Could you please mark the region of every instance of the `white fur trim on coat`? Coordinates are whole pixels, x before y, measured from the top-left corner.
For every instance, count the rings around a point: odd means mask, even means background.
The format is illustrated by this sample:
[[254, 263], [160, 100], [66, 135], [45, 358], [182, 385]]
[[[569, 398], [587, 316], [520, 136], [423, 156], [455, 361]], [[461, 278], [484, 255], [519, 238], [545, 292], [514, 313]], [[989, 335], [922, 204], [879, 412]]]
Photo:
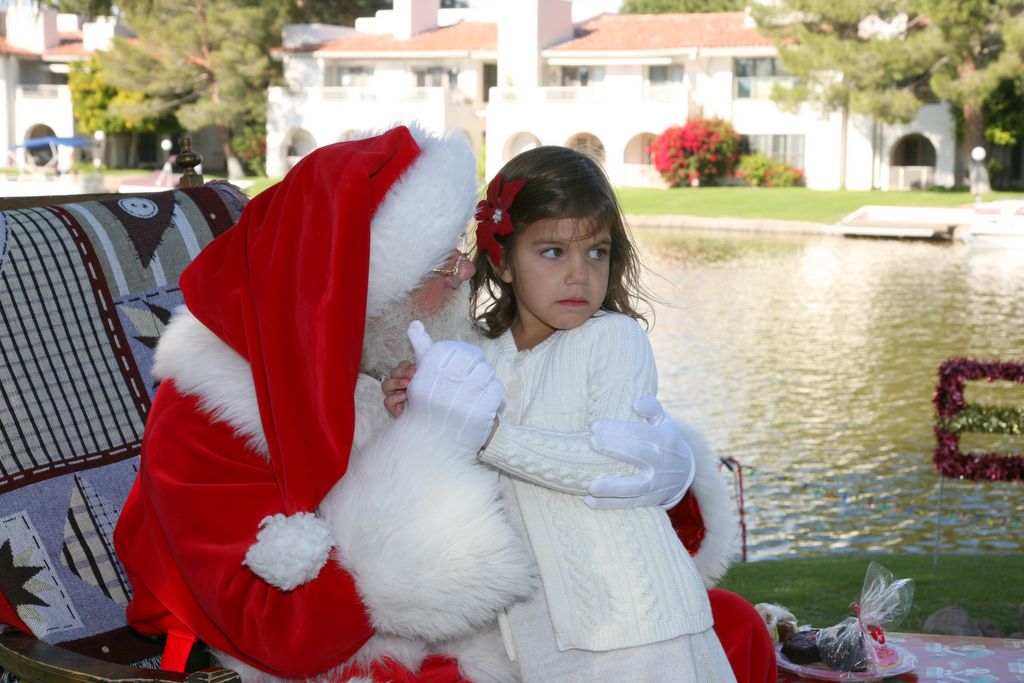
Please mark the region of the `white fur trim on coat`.
[[[375, 628], [384, 636], [397, 636], [424, 643], [452, 640], [489, 626], [500, 609], [531, 594], [537, 584], [531, 558], [506, 519], [495, 473], [476, 462], [475, 454], [453, 452], [448, 445], [431, 439], [431, 427], [403, 419], [393, 423], [387, 419], [378, 383], [361, 376], [356, 393], [356, 439], [348, 471], [321, 504], [320, 515], [331, 528], [342, 566], [352, 574]], [[225, 421], [265, 455], [266, 449], [250, 365], [181, 306], [162, 338], [157, 352], [160, 378], [173, 380], [181, 393], [197, 396], [212, 418]], [[264, 673], [257, 680], [275, 680]]]
[[243, 564], [268, 583], [284, 591], [289, 591], [314, 579], [326, 563], [332, 546], [330, 528], [315, 515], [307, 512], [287, 516], [281, 513], [265, 517], [260, 524], [256, 542], [247, 551]]
[[443, 266], [451, 250], [459, 245], [459, 237], [467, 228], [477, 200], [476, 160], [464, 137], [456, 132], [441, 138], [413, 124], [408, 128], [422, 151], [407, 171], [392, 185], [372, 219], [370, 261], [366, 317], [375, 317], [389, 303], [400, 300], [419, 285], [432, 268]]
[[518, 665], [509, 659], [502, 637], [496, 624], [491, 628], [478, 632], [457, 641], [444, 644], [439, 650], [441, 654], [445, 654], [457, 660], [459, 664], [460, 672], [465, 678], [476, 683], [519, 683], [520, 677]]
[[733, 501], [727, 490], [718, 466], [719, 459], [708, 446], [701, 433], [679, 421], [680, 431], [695, 455], [696, 473], [691, 489], [698, 502], [706, 531], [705, 536], [694, 558], [694, 562], [706, 586], [711, 588], [724, 575], [737, 551], [739, 527], [733, 508]]
[[223, 668], [232, 670], [238, 673], [242, 683], [301, 683], [378, 683], [370, 677], [360, 676], [341, 678], [340, 673], [348, 664], [348, 663], [319, 675], [309, 677], [305, 679], [288, 679], [273, 675], [256, 668], [224, 652], [212, 647], [210, 649], [216, 663]]
[[531, 594], [537, 584], [531, 558], [505, 517], [496, 474], [475, 461], [475, 453], [462, 452], [435, 436], [429, 425], [420, 423], [408, 412], [352, 455], [347, 473], [320, 505], [320, 512], [334, 531], [340, 564], [353, 575], [376, 631], [429, 642], [458, 638], [493, 623], [500, 609]]
[[190, 313], [185, 304], [177, 307], [156, 348], [153, 375], [160, 380], [171, 379], [180, 393], [199, 397], [201, 407], [210, 413], [214, 420], [223, 421], [233, 426], [237, 434], [245, 439], [251, 448], [267, 459], [269, 452], [260, 417], [255, 386], [249, 362], [225, 343]]

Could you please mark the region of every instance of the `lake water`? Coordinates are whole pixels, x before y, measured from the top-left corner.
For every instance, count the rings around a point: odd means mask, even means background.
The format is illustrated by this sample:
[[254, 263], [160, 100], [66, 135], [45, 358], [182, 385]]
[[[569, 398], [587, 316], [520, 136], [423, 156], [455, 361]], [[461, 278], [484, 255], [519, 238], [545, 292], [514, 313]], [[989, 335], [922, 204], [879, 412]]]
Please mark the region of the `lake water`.
[[[659, 367], [661, 399], [671, 414], [702, 429], [719, 455], [733, 457], [743, 465], [749, 560], [866, 552], [933, 552], [940, 520], [939, 552], [1024, 552], [1024, 488], [1021, 484], [943, 480], [943, 514], [938, 518], [939, 478], [933, 467], [935, 409], [932, 400], [939, 365], [951, 356], [1024, 361], [1024, 251], [974, 250], [961, 245], [822, 237], [705, 233], [644, 229], [635, 232], [652, 275], [648, 285], [670, 305], [658, 305], [651, 337]], [[1024, 387], [999, 384], [968, 387], [967, 399], [1024, 406]], [[962, 449], [1024, 453], [1024, 439], [964, 435]]]

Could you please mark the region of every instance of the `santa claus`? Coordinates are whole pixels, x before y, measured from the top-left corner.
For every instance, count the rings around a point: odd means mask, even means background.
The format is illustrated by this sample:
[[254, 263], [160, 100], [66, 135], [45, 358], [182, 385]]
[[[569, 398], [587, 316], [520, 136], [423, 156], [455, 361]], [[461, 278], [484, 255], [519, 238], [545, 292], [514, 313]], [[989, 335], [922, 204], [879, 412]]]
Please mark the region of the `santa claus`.
[[[532, 562], [505, 518], [496, 476], [476, 459], [502, 399], [502, 389], [477, 348], [457, 341], [436, 342], [419, 361], [408, 409], [395, 421], [385, 412], [380, 375], [412, 355], [406, 336], [409, 321], [422, 318], [434, 339], [465, 338], [472, 333], [468, 311], [469, 263], [444, 268], [468, 223], [476, 197], [475, 162], [465, 142], [398, 127], [377, 136], [323, 147], [306, 156], [282, 181], [251, 200], [238, 224], [207, 247], [180, 278], [186, 306], [178, 310], [158, 346], [155, 373], [162, 380], [147, 422], [139, 475], [120, 518], [114, 540], [135, 589], [128, 622], [143, 633], [168, 635], [162, 667], [180, 671], [195, 640], [201, 640], [248, 681], [306, 678], [340, 681], [518, 681], [495, 627], [499, 611], [536, 590]], [[687, 477], [660, 463], [692, 457], [673, 421], [658, 419], [594, 439], [598, 449], [629, 450], [652, 461], [642, 474], [595, 488], [605, 505], [675, 504]], [[722, 479], [696, 434], [686, 434], [696, 456], [696, 480], [678, 509], [681, 532], [709, 586], [724, 572], [734, 547], [735, 524]], [[753, 608], [733, 594], [711, 590], [716, 629], [740, 681], [774, 681], [774, 656], [766, 630]]]

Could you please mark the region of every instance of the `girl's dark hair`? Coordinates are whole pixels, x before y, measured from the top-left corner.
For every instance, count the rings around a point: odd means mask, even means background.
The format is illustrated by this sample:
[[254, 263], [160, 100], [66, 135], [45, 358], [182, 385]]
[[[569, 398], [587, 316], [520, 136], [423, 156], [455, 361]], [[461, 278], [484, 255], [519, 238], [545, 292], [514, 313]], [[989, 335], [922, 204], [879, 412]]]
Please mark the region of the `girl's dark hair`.
[[[501, 168], [502, 184], [517, 180], [526, 181], [507, 210], [515, 231], [507, 235], [495, 235], [502, 248], [503, 261], [508, 264], [517, 234], [539, 220], [548, 219], [576, 218], [593, 233], [607, 226], [611, 238], [609, 284], [602, 308], [627, 315], [648, 325], [647, 317], [636, 309], [641, 302], [649, 309], [651, 296], [641, 284], [641, 265], [610, 182], [598, 162], [585, 154], [571, 148], [558, 146], [541, 146], [519, 154]], [[478, 250], [473, 260], [476, 270], [472, 283], [472, 310], [487, 306], [476, 317], [485, 324], [487, 337], [495, 338], [504, 333], [515, 319], [517, 308], [512, 286], [502, 280], [485, 252]]]

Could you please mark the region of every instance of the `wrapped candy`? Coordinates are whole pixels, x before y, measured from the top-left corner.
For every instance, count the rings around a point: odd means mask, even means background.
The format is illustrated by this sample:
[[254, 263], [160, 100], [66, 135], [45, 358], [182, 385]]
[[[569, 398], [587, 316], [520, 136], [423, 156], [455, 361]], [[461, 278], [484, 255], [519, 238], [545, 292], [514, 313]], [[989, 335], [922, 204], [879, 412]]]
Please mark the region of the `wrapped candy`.
[[891, 666], [899, 656], [891, 649], [885, 646], [885, 629], [891, 630], [901, 623], [909, 611], [913, 597], [913, 579], [895, 579], [891, 572], [876, 562], [871, 562], [868, 568], [859, 601], [852, 606], [856, 614], [835, 625], [821, 630], [817, 638], [817, 645], [822, 661], [832, 669], [849, 672], [876, 672]]

